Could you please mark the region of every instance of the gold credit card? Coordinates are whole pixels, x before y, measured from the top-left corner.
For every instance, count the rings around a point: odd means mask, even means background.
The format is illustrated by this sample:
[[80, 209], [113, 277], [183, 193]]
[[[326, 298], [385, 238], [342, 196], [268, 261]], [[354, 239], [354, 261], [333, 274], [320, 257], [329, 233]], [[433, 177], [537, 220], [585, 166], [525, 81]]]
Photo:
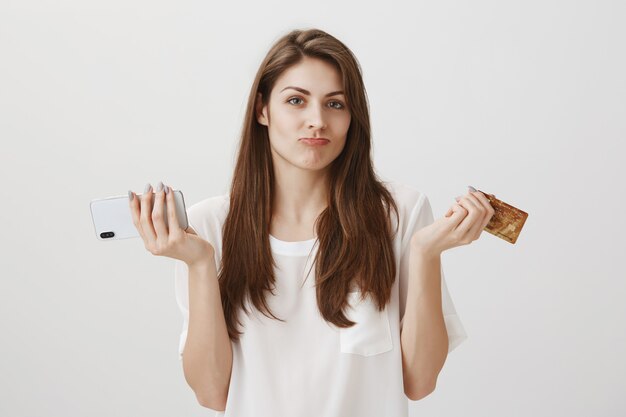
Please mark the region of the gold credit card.
[[529, 214], [508, 204], [481, 190], [476, 190], [483, 193], [489, 201], [495, 212], [487, 226], [483, 229], [492, 234], [510, 243], [514, 244], [518, 237]]

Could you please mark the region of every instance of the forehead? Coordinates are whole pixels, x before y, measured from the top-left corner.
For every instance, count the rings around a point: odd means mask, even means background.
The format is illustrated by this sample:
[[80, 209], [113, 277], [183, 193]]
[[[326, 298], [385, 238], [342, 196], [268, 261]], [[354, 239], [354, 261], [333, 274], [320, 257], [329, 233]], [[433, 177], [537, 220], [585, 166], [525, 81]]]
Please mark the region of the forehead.
[[[302, 61], [289, 68], [278, 78], [274, 87], [275, 91], [279, 92], [287, 86], [294, 86], [303, 88], [309, 91], [313, 94], [323, 95], [329, 92], [343, 89], [343, 84], [340, 72], [335, 66], [320, 59], [305, 57]], [[295, 91], [290, 89], [283, 93], [292, 93]]]

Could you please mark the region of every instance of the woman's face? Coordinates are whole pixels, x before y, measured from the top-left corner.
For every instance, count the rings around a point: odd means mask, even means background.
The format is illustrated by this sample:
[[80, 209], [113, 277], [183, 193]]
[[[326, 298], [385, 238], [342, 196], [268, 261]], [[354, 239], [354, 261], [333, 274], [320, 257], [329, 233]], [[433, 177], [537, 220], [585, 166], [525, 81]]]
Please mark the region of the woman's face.
[[[341, 152], [344, 147], [351, 118], [350, 113], [346, 106], [341, 75], [335, 67], [319, 59], [306, 57], [302, 61], [286, 70], [277, 80], [270, 94], [268, 121], [268, 106], [261, 107], [260, 94], [257, 98], [257, 119], [259, 123], [268, 127], [269, 140], [275, 166], [287, 164], [309, 170], [318, 170], [326, 168]], [[306, 141], [305, 138], [324, 138], [328, 140], [319, 142]]]

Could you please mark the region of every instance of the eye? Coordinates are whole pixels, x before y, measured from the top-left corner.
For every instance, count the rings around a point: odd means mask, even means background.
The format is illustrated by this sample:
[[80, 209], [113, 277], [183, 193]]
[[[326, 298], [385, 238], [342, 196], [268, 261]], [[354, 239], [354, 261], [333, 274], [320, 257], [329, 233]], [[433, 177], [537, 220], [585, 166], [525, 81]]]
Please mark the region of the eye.
[[292, 97], [294, 98], [290, 98], [287, 102], [293, 104], [297, 104], [295, 103], [291, 103], [293, 99], [294, 100], [302, 100], [298, 97]]
[[338, 104], [338, 106], [337, 107], [333, 107], [339, 110], [343, 109], [344, 107], [344, 106], [341, 102], [337, 101], [334, 101], [330, 103], [332, 103]]
[[[343, 103], [342, 103], [338, 101], [333, 101], [329, 103], [331, 104], [335, 104], [331, 106], [331, 107], [338, 110], [342, 110], [344, 107]], [[293, 97], [289, 99], [288, 98], [287, 102], [295, 105], [298, 105], [298, 103], [294, 103], [293, 100], [303, 100], [299, 97]]]

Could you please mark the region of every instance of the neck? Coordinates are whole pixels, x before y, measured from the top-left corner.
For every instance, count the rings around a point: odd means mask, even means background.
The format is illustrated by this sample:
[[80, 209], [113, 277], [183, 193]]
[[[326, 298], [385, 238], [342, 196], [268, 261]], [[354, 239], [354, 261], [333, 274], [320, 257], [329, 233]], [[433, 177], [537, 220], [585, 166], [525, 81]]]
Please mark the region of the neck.
[[292, 165], [279, 167], [275, 165], [275, 176], [273, 203], [273, 218], [283, 222], [296, 225], [313, 222], [317, 217], [328, 205], [328, 169], [318, 171], [301, 169]]

